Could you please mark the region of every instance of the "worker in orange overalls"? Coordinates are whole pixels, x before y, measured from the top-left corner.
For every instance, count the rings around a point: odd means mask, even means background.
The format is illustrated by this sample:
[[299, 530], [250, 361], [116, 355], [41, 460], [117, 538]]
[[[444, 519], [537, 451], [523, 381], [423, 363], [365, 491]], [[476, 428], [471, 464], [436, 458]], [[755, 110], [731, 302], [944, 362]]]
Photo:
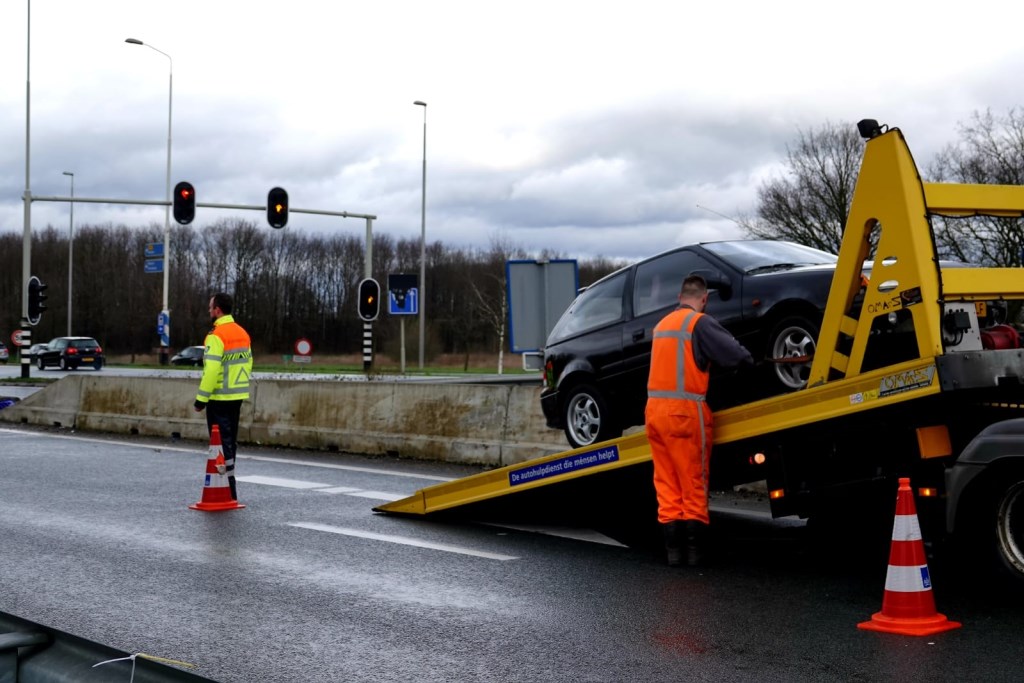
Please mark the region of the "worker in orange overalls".
[[713, 318], [703, 313], [708, 297], [707, 283], [702, 276], [692, 274], [684, 279], [679, 296], [679, 307], [661, 320], [654, 330], [645, 419], [646, 432], [651, 448], [658, 505], [658, 520], [663, 528], [668, 565], [675, 566], [682, 564], [684, 539], [686, 550], [686, 563], [691, 566], [699, 565], [703, 558], [703, 540], [709, 522], [708, 507], [708, 477], [712, 438], [712, 413], [705, 401], [711, 364], [728, 367], [753, 364], [751, 353]]

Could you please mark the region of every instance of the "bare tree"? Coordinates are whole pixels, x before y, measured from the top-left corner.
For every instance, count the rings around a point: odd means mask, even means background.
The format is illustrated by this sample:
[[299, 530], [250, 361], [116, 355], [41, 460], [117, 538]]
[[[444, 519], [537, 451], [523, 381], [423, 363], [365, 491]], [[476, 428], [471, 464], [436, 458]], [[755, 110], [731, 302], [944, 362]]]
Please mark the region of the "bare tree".
[[[980, 184], [1023, 185], [1024, 181], [1024, 109], [1011, 108], [1004, 116], [995, 116], [989, 109], [983, 113], [975, 112], [969, 121], [959, 125], [960, 140], [939, 153], [929, 168], [929, 176], [935, 181]], [[1024, 235], [1020, 218], [984, 216], [972, 216], [963, 218], [934, 218], [933, 224], [941, 256], [988, 266], [1021, 266]]]
[[467, 273], [467, 283], [474, 299], [473, 304], [477, 310], [479, 318], [484, 322], [494, 336], [498, 352], [497, 361], [497, 374], [503, 374], [506, 328], [509, 314], [507, 293], [506, 262], [514, 258], [526, 258], [526, 253], [522, 248], [515, 246], [507, 236], [497, 233], [490, 235], [490, 248], [485, 252], [481, 252], [476, 260], [476, 267]]
[[838, 254], [863, 154], [863, 143], [855, 125], [847, 123], [827, 123], [817, 129], [799, 130], [795, 145], [787, 147], [786, 176], [764, 182], [758, 189], [757, 217], [747, 228], [748, 236], [766, 239], [784, 239]]

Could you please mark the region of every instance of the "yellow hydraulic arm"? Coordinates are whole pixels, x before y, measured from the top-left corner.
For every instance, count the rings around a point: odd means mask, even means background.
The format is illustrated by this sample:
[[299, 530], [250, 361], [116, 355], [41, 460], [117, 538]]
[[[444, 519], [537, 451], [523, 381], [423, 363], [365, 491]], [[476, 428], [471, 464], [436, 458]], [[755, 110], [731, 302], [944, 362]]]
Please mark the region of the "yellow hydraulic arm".
[[[1024, 298], [1024, 268], [941, 268], [930, 222], [932, 214], [953, 217], [977, 215], [1024, 216], [1024, 187], [1005, 186], [923, 183], [901, 132], [896, 128], [882, 134], [875, 125], [875, 135], [868, 141], [849, 214], [808, 384], [812, 387], [861, 374], [874, 318], [901, 311], [911, 313], [920, 359], [943, 354], [942, 330], [943, 302]], [[863, 262], [874, 259], [869, 281], [865, 285], [861, 276]], [[855, 316], [851, 309], [863, 285], [863, 301]], [[877, 247], [871, 255], [872, 238], [877, 237]]]

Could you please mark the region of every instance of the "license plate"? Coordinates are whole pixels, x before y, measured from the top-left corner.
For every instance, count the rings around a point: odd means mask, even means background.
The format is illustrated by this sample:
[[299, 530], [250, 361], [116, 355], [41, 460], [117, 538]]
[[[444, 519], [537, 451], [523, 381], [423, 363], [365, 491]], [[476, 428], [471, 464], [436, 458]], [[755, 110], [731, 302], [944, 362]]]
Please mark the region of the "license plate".
[[83, 357], [82, 360], [84, 362], [91, 362], [95, 359], [92, 357]]

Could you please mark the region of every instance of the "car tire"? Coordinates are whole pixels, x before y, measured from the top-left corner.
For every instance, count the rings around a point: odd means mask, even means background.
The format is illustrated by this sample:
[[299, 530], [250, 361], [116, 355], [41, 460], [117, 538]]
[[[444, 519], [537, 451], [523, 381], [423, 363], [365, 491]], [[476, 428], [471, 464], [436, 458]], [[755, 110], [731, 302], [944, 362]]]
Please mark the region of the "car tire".
[[594, 386], [587, 384], [580, 384], [571, 389], [564, 404], [563, 412], [564, 430], [568, 441], [573, 448], [589, 446], [595, 443], [618, 437], [623, 433], [611, 416], [606, 401], [602, 395]]
[[778, 387], [788, 392], [799, 390], [805, 387], [809, 378], [811, 364], [810, 360], [804, 363], [779, 362], [783, 359], [807, 356], [813, 359], [820, 328], [818, 324], [802, 316], [791, 316], [783, 319], [773, 328], [769, 336], [766, 358], [769, 362], [772, 382]]
[[40, 370], [45, 370], [46, 367], [43, 358], [39, 355], [36, 360], [37, 368]]
[[66, 371], [70, 369], [66, 359], [62, 357], [59, 360], [58, 366], [60, 370]]
[[101, 361], [96, 361], [93, 366], [96, 371], [97, 371], [101, 370], [103, 366], [103, 362]]

